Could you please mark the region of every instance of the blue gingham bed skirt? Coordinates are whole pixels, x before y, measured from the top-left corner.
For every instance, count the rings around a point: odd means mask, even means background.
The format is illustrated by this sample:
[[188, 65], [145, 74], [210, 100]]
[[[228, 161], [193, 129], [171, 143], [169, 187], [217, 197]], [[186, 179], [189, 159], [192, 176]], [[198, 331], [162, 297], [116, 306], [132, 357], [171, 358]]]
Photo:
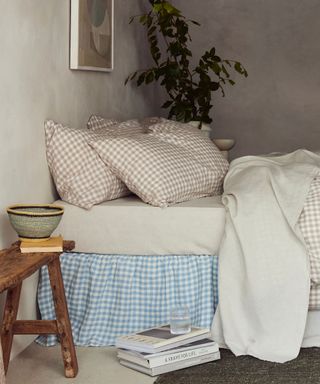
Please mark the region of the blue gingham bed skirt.
[[[197, 326], [210, 327], [218, 301], [218, 257], [209, 255], [173, 255], [153, 256], [111, 255], [72, 253], [61, 254], [61, 266], [72, 329], [75, 344], [81, 346], [101, 346], [114, 345], [116, 337], [160, 324], [168, 322], [170, 309], [179, 305], [187, 305], [190, 309], [192, 324]], [[42, 320], [48, 320], [55, 319], [55, 314], [47, 268], [42, 267], [38, 289], [38, 302]], [[38, 336], [37, 342], [43, 345], [50, 346], [57, 342], [56, 335]]]

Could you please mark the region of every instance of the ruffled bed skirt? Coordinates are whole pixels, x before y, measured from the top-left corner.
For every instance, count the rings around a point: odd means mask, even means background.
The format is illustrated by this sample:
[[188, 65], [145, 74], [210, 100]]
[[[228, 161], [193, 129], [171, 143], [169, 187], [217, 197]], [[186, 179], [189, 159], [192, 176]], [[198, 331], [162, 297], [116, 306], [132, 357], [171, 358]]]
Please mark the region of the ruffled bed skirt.
[[[210, 327], [218, 300], [218, 257], [209, 255], [178, 255], [146, 256], [86, 254], [78, 253], [61, 254], [61, 265], [73, 334], [75, 344], [81, 346], [102, 346], [113, 345], [117, 336], [168, 322], [170, 309], [179, 305], [187, 305], [190, 309], [192, 324], [197, 326]], [[55, 315], [47, 267], [42, 268], [38, 290], [38, 303], [42, 319], [46, 320], [55, 319]], [[39, 336], [36, 342], [48, 346], [54, 345], [57, 341], [56, 336]]]

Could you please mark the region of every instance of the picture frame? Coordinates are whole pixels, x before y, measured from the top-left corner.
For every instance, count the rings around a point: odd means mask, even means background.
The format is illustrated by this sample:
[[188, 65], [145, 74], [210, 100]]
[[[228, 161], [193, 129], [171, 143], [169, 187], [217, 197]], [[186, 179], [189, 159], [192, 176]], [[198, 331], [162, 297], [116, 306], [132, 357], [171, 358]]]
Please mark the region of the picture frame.
[[70, 70], [81, 70], [105, 72], [111, 72], [114, 68], [114, 0], [70, 0]]

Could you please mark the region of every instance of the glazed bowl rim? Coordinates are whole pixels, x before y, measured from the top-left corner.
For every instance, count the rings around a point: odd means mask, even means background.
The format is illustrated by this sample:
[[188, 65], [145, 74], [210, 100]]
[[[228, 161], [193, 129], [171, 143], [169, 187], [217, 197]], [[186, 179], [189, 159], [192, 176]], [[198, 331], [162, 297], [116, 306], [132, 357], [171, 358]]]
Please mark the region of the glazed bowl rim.
[[[10, 214], [24, 216], [39, 217], [58, 216], [63, 214], [65, 209], [61, 206], [53, 204], [15, 204], [8, 207], [7, 208], [7, 213]], [[54, 210], [52, 212], [48, 211], [46, 212], [35, 212], [24, 210], [19, 210], [19, 208], [21, 209], [34, 208], [46, 208]]]

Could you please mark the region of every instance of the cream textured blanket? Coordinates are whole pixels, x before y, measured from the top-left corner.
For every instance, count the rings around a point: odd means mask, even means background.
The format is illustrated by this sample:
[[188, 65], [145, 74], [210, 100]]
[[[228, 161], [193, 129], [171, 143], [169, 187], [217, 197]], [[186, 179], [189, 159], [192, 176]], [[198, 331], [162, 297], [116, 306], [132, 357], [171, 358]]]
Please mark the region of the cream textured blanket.
[[234, 161], [225, 180], [223, 202], [227, 210], [225, 234], [219, 253], [219, 306], [214, 318], [212, 330], [214, 338], [222, 345], [226, 345], [237, 355], [248, 354], [264, 360], [284, 362], [294, 358], [298, 355], [304, 333], [308, 308], [310, 281], [309, 262], [304, 241], [298, 225], [298, 220], [303, 208], [312, 180], [320, 172], [320, 156], [305, 150], [299, 150], [287, 155], [271, 157], [244, 157]]

